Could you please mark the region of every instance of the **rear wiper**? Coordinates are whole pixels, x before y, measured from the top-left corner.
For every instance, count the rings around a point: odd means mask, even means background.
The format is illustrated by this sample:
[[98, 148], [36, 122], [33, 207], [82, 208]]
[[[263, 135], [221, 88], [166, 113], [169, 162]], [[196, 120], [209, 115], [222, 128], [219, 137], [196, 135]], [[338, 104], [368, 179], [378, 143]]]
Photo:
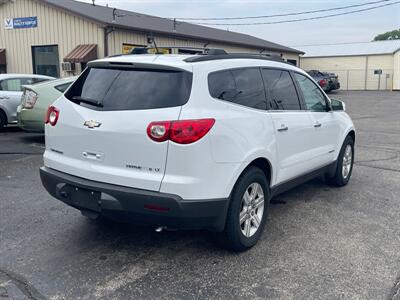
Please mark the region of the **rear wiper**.
[[78, 103], [84, 103], [98, 107], [103, 107], [103, 104], [100, 102], [96, 100], [79, 96], [73, 96], [72, 99], [73, 102]]

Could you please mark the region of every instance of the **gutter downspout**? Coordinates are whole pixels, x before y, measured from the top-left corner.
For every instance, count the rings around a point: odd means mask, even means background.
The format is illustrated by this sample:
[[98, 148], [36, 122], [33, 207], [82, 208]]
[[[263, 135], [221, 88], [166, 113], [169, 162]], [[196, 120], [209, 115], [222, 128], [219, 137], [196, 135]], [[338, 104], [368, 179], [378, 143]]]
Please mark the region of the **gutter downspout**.
[[370, 56], [366, 55], [365, 68], [365, 75], [364, 90], [367, 90], [368, 73], [369, 60], [369, 57]]
[[108, 35], [114, 31], [114, 28], [112, 27], [106, 26], [104, 29], [104, 57], [107, 57], [109, 55], [108, 42]]

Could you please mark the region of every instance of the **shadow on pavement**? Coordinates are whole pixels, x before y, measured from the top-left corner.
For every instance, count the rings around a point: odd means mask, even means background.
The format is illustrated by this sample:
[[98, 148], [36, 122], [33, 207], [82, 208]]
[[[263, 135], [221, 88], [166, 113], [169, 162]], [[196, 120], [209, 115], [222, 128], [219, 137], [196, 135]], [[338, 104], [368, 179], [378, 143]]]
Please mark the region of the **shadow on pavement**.
[[[155, 232], [155, 228], [136, 225], [126, 223], [122, 223], [102, 218], [91, 220], [82, 216], [82, 221], [71, 228], [74, 233], [71, 241], [73, 245], [79, 248], [83, 245], [99, 246], [105, 246], [110, 251], [117, 251], [124, 249], [132, 255], [138, 254], [145, 252], [160, 251], [158, 252], [181, 251], [188, 248], [198, 253], [216, 252], [220, 255], [236, 255], [224, 248], [222, 236], [220, 234], [201, 230], [163, 230], [161, 233]], [[306, 202], [313, 201], [313, 194], [318, 192], [318, 190], [325, 187], [329, 189], [322, 179], [315, 179], [278, 196], [271, 201], [271, 206], [270, 217], [264, 233], [264, 239], [280, 239], [280, 232], [276, 232], [273, 219], [280, 218], [279, 215], [286, 216], [290, 215], [290, 211], [296, 208], [298, 202]], [[302, 194], [308, 194], [311, 196], [304, 199], [298, 196]]]

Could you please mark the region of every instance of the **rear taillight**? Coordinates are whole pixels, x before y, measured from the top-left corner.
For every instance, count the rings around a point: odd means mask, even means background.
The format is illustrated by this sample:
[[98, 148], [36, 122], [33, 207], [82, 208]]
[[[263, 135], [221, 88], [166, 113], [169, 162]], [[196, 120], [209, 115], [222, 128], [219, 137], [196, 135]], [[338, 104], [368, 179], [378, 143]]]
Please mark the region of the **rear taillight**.
[[56, 107], [52, 106], [49, 106], [46, 115], [45, 120], [45, 124], [50, 124], [51, 126], [55, 126], [57, 123], [59, 116], [59, 111]]
[[318, 82], [321, 87], [324, 87], [327, 83], [328, 82], [324, 79], [322, 79]]
[[202, 119], [200, 120], [188, 120], [176, 121], [172, 122], [170, 130], [170, 140], [177, 143], [182, 144], [189, 144], [194, 142], [200, 139], [207, 134], [214, 124], [216, 120], [212, 119]]
[[147, 129], [147, 133], [149, 137], [153, 140], [158, 142], [162, 142], [168, 140], [169, 138], [169, 130], [171, 125], [171, 121], [165, 121], [161, 122], [153, 122], [148, 125]]
[[208, 133], [215, 123], [215, 119], [201, 119], [197, 120], [189, 120], [171, 121], [153, 122], [148, 125], [147, 130], [148, 137], [157, 142], [162, 142], [168, 140], [172, 141], [179, 144], [189, 144], [195, 142], [199, 140]]
[[31, 90], [27, 89], [25, 89], [22, 98], [22, 107], [26, 109], [32, 109], [35, 105], [38, 98], [38, 94]]

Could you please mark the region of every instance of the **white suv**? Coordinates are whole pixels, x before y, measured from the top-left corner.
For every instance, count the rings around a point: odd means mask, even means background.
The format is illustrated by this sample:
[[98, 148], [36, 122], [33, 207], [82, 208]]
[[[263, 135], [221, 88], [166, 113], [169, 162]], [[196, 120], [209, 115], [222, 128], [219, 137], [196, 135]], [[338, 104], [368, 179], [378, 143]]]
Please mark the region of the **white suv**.
[[236, 251], [245, 250], [257, 242], [265, 226], [270, 199], [279, 193], [319, 175], [325, 175], [329, 182], [338, 186], [347, 184], [351, 175], [354, 156], [355, 131], [351, 119], [344, 111], [344, 104], [336, 100], [330, 100], [316, 83], [301, 69], [275, 59], [260, 56], [224, 54], [182, 55], [152, 55], [144, 54], [112, 57], [91, 62], [74, 84], [49, 108], [46, 123], [46, 150], [44, 154], [44, 166], [40, 171], [42, 183], [51, 195], [80, 210], [88, 217], [104, 216], [115, 219], [171, 229], [206, 229], [222, 232], [228, 246]]

